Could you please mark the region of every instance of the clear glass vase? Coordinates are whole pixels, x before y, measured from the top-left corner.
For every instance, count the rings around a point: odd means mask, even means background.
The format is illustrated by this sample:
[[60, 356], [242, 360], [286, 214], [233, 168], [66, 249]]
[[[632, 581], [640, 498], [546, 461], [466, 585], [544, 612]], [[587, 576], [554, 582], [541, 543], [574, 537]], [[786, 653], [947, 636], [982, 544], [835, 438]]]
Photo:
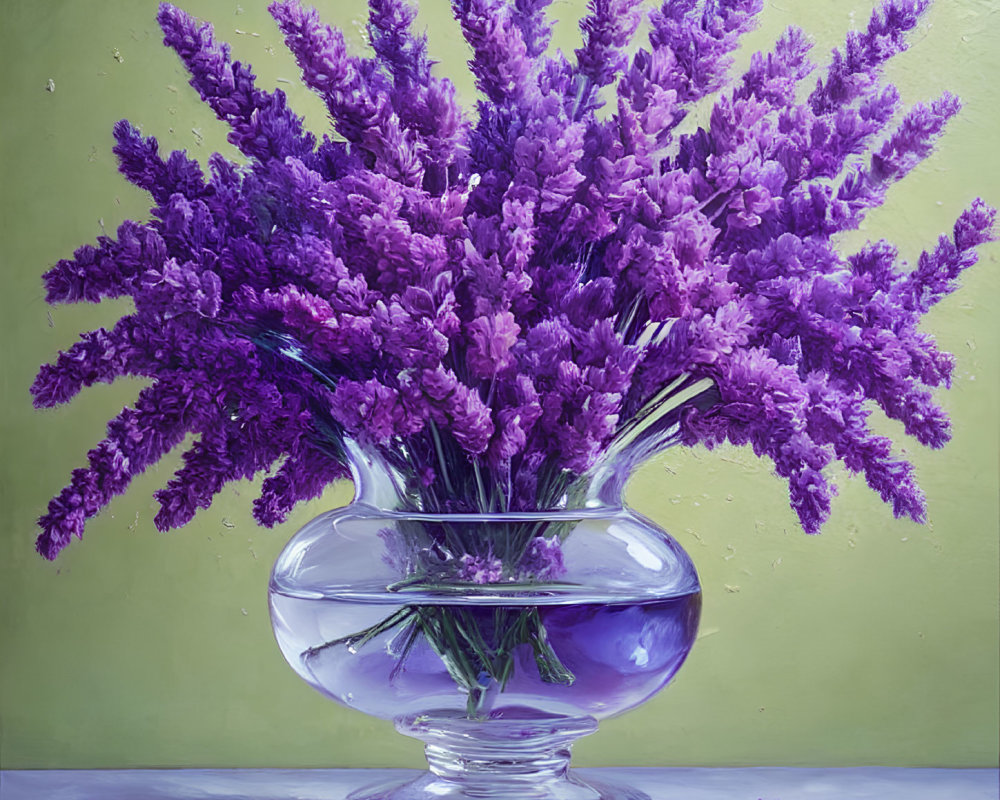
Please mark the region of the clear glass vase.
[[598, 721], [638, 706], [669, 683], [695, 641], [702, 597], [693, 563], [677, 542], [652, 522], [627, 508], [621, 497], [634, 464], [675, 437], [682, 404], [671, 401], [668, 414], [648, 415], [653, 424], [638, 427], [586, 474], [551, 492], [548, 508], [490, 513], [436, 513], [449, 486], [427, 486], [384, 452], [346, 442], [357, 494], [350, 505], [315, 517], [294, 536], [276, 561], [269, 588], [274, 634], [287, 661], [302, 678], [324, 695], [363, 713], [394, 721], [399, 732], [424, 740], [429, 770], [415, 780], [356, 792], [350, 800], [430, 800], [434, 798], [487, 798], [515, 800], [639, 800], [646, 796], [628, 788], [585, 782], [568, 769], [572, 741], [596, 730]]

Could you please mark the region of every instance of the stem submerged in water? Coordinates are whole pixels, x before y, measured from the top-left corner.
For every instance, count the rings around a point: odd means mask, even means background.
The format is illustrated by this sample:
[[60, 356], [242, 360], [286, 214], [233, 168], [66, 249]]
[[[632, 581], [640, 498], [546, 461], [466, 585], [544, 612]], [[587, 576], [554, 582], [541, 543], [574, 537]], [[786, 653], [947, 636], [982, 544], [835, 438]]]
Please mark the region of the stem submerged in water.
[[410, 626], [392, 674], [405, 670], [405, 661], [421, 634], [441, 660], [457, 686], [467, 693], [466, 715], [472, 719], [486, 717], [496, 694], [503, 691], [514, 673], [517, 647], [530, 645], [541, 678], [544, 682], [571, 685], [576, 677], [562, 662], [552, 647], [537, 607], [496, 609], [487, 630], [471, 610], [459, 605], [407, 605], [369, 628], [309, 649], [302, 656], [307, 662], [331, 647], [344, 646], [352, 653], [356, 653], [379, 636], [402, 626]]

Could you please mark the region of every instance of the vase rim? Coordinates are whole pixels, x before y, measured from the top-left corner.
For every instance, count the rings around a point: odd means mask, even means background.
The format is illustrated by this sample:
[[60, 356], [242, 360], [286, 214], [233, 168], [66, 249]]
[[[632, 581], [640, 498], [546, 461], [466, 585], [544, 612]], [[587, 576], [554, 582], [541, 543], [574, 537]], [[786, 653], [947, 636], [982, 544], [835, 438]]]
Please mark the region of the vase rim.
[[556, 606], [571, 603], [575, 605], [594, 605], [639, 604], [671, 601], [699, 593], [700, 585], [696, 579], [670, 587], [658, 587], [644, 591], [629, 590], [622, 587], [553, 582], [476, 584], [472, 582], [460, 582], [429, 584], [402, 591], [393, 591], [384, 586], [365, 587], [356, 585], [313, 587], [311, 591], [284, 586], [280, 579], [272, 578], [271, 591], [301, 599], [331, 599], [387, 606], [412, 605], [457, 606], [472, 605], [493, 606], [501, 604], [517, 607]]
[[356, 499], [349, 507], [369, 509], [378, 512], [379, 516], [389, 520], [408, 520], [422, 522], [480, 523], [487, 522], [518, 522], [596, 519], [604, 519], [610, 516], [633, 513], [621, 503], [601, 503], [593, 502], [578, 506], [559, 506], [548, 509], [471, 512], [425, 512], [406, 509], [393, 509]]

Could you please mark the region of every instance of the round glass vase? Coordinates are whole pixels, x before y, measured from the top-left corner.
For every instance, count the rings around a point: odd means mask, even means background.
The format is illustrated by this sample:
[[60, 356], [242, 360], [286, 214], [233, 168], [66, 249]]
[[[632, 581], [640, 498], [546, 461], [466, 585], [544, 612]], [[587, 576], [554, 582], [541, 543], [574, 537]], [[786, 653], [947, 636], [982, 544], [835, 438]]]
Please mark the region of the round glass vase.
[[306, 682], [337, 703], [392, 721], [400, 732], [423, 740], [430, 770], [415, 780], [356, 792], [351, 799], [508, 798], [522, 800], [604, 800], [646, 797], [630, 789], [585, 782], [568, 769], [572, 741], [597, 729], [597, 721], [640, 705], [665, 686], [680, 667], [695, 640], [702, 596], [693, 563], [679, 545], [655, 524], [625, 507], [620, 498], [625, 479], [615, 470], [601, 471], [551, 509], [502, 513], [424, 513], [418, 499], [398, 490], [402, 478], [380, 460], [356, 451], [351, 457], [357, 495], [350, 505], [315, 517], [290, 540], [273, 567], [269, 596], [274, 633], [285, 659]]

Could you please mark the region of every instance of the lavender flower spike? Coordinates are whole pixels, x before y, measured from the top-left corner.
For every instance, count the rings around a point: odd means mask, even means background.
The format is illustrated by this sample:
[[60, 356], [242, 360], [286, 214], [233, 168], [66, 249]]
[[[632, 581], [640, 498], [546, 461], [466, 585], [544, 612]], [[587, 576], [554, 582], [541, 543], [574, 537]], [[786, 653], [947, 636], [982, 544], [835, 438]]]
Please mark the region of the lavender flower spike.
[[418, 186], [423, 176], [419, 148], [414, 136], [403, 130], [399, 117], [388, 101], [384, 76], [367, 68], [361, 60], [347, 55], [345, 42], [341, 31], [322, 24], [315, 9], [304, 10], [296, 0], [281, 0], [270, 5], [269, 9], [285, 36], [285, 40], [302, 70], [304, 82], [323, 97], [340, 133], [350, 141], [360, 145], [375, 156], [379, 170], [404, 183]]
[[527, 55], [531, 58], [536, 58], [544, 53], [549, 43], [551, 36], [552, 26], [545, 13], [545, 9], [551, 4], [551, 0], [513, 0], [513, 20], [520, 30], [525, 43]]
[[904, 307], [918, 313], [924, 313], [956, 288], [956, 280], [960, 273], [975, 264], [978, 259], [975, 248], [992, 239], [997, 212], [978, 198], [956, 221], [952, 239], [942, 236], [933, 252], [926, 251], [921, 254], [916, 269], [902, 277], [894, 288], [893, 294]]
[[640, 20], [638, 7], [642, 0], [590, 0], [590, 14], [581, 21], [580, 26], [584, 39], [584, 46], [576, 51], [579, 74], [589, 81], [592, 88], [596, 89], [611, 83], [624, 64], [625, 58], [622, 50], [633, 37]]
[[88, 453], [89, 467], [74, 470], [71, 483], [50, 502], [47, 513], [38, 520], [42, 531], [36, 542], [37, 551], [50, 560], [55, 558], [74, 536], [82, 539], [85, 520], [93, 516], [114, 497], [124, 492], [133, 478], [180, 442], [198, 407], [205, 402], [204, 392], [195, 388], [160, 382], [140, 392], [134, 409], [123, 409], [120, 415], [108, 423], [108, 437]]
[[164, 43], [176, 51], [191, 74], [191, 84], [222, 120], [228, 122], [233, 129], [229, 140], [248, 156], [265, 161], [290, 155], [302, 158], [312, 152], [315, 145], [314, 136], [304, 131], [301, 119], [286, 107], [284, 94], [279, 90], [272, 94], [256, 89], [254, 83], [255, 77], [245, 64], [231, 62], [228, 45], [216, 46], [211, 24], [198, 25], [192, 17], [168, 3], [161, 3], [157, 18], [164, 33]]
[[198, 162], [187, 158], [184, 152], [174, 151], [165, 163], [158, 155], [158, 143], [154, 137], [142, 137], [139, 131], [126, 120], [121, 120], [114, 127], [115, 144], [114, 151], [120, 162], [120, 170], [131, 183], [149, 192], [157, 203], [165, 203], [173, 193], [179, 193], [191, 199], [201, 196], [205, 190], [204, 176]]
[[432, 61], [428, 58], [426, 35], [416, 36], [411, 30], [417, 12], [409, 0], [370, 0], [368, 35], [373, 49], [392, 75], [393, 89], [390, 94], [393, 109], [407, 130], [415, 131], [421, 144], [427, 150], [423, 160], [427, 169], [443, 188], [446, 170], [460, 158], [463, 150], [462, 135], [468, 125], [456, 98], [454, 85], [449, 80], [436, 78], [431, 72]]
[[530, 88], [534, 83], [532, 76], [532, 65], [528, 58], [528, 48], [513, 11], [505, 0], [451, 0], [453, 9], [467, 41], [473, 50], [473, 59], [468, 63], [481, 90], [496, 106], [514, 106], [531, 96]]
[[871, 92], [883, 65], [892, 57], [906, 49], [905, 34], [915, 27], [920, 17], [930, 5], [931, 0], [888, 0], [874, 10], [865, 33], [850, 32], [844, 48], [833, 52], [833, 58], [825, 79], [820, 81], [808, 100], [815, 113], [829, 112], [848, 106], [858, 98]]

